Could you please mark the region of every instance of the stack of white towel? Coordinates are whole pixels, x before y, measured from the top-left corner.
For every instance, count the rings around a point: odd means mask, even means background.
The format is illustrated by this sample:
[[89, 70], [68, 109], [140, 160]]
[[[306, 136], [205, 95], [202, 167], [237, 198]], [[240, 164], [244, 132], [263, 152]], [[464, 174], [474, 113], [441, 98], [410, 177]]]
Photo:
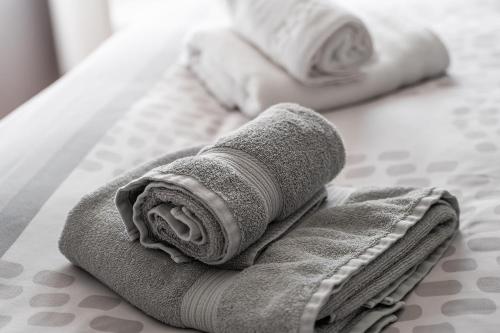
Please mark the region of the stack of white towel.
[[364, 100], [425, 79], [443, 74], [450, 63], [448, 53], [444, 45], [432, 31], [406, 19], [392, 17], [387, 14], [349, 10], [330, 0], [225, 0], [233, 23], [231, 27], [222, 27], [199, 30], [190, 35], [187, 45], [187, 64], [217, 99], [228, 108], [236, 108], [253, 117], [271, 105], [282, 102], [293, 102], [318, 110], [327, 110]]

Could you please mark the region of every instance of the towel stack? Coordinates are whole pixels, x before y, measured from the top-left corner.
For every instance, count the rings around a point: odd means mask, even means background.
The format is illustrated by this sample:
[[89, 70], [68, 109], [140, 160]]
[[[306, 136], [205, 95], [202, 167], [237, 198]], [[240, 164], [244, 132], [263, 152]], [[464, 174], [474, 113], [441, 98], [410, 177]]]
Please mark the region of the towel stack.
[[415, 83], [423, 79], [443, 74], [450, 62], [446, 48], [434, 33], [407, 18], [396, 18], [374, 11], [349, 10], [330, 0], [226, 0], [228, 10], [233, 22], [233, 27], [212, 28], [195, 31], [187, 41], [187, 64], [219, 101], [228, 108], [236, 108], [253, 117], [271, 105], [282, 102], [293, 102], [318, 110], [326, 110], [360, 101], [386, 93], [403, 86]]
[[60, 242], [61, 252], [72, 262], [92, 274], [131, 303], [155, 318], [170, 325], [212, 332], [378, 332], [397, 319], [396, 312], [404, 305], [403, 298], [429, 271], [449, 245], [458, 226], [458, 207], [456, 199], [444, 190], [433, 188], [342, 188], [330, 182], [343, 168], [345, 157], [344, 145], [337, 130], [318, 113], [295, 104], [278, 104], [236, 131], [220, 138], [213, 145], [185, 150], [164, 156], [123, 175], [83, 198], [69, 214]]

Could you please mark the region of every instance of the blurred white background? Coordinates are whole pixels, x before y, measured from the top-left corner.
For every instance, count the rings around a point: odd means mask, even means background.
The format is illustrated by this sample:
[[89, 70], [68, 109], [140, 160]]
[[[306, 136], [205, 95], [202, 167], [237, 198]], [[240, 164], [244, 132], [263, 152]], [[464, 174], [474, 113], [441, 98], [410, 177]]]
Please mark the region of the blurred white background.
[[187, 16], [197, 14], [197, 7], [201, 8], [200, 4], [209, 0], [41, 0], [1, 0], [0, 5], [0, 118], [4, 116], [54, 81], [60, 76], [74, 68], [103, 42], [113, 34], [137, 24], [159, 24], [186, 19]]

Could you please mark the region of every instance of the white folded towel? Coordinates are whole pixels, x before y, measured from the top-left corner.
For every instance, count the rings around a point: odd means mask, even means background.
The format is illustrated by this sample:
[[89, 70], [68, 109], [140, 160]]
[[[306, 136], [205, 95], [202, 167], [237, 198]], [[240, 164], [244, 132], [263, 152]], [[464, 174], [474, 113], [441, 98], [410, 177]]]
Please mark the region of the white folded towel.
[[300, 82], [307, 85], [341, 84], [354, 81], [360, 77], [358, 66], [369, 60], [373, 53], [373, 47], [370, 35], [362, 21], [345, 9], [330, 0], [226, 0], [232, 19], [234, 29], [270, 58], [277, 64], [281, 66]]
[[368, 99], [389, 92], [402, 86], [413, 84], [423, 79], [436, 76], [444, 73], [449, 64], [449, 56], [445, 46], [433, 32], [405, 19], [394, 19], [381, 14], [373, 14], [363, 19], [370, 29], [376, 49], [373, 58], [359, 69], [364, 75], [359, 81], [348, 84], [315, 87], [304, 85], [294, 79], [230, 29], [226, 28], [203, 30], [193, 33], [187, 44], [187, 60], [190, 67], [222, 104], [230, 108], [236, 108], [253, 117], [271, 105], [281, 102], [290, 102], [297, 103], [316, 110], [327, 110]]

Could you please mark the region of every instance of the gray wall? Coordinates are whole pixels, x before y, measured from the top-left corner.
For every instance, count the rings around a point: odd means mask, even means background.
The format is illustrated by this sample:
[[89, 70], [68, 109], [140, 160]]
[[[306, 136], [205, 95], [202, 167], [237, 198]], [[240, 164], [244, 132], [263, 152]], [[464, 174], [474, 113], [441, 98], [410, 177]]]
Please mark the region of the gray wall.
[[46, 0], [0, 0], [0, 118], [27, 100], [55, 80], [58, 76], [57, 63], [55, 54], [48, 7]]

